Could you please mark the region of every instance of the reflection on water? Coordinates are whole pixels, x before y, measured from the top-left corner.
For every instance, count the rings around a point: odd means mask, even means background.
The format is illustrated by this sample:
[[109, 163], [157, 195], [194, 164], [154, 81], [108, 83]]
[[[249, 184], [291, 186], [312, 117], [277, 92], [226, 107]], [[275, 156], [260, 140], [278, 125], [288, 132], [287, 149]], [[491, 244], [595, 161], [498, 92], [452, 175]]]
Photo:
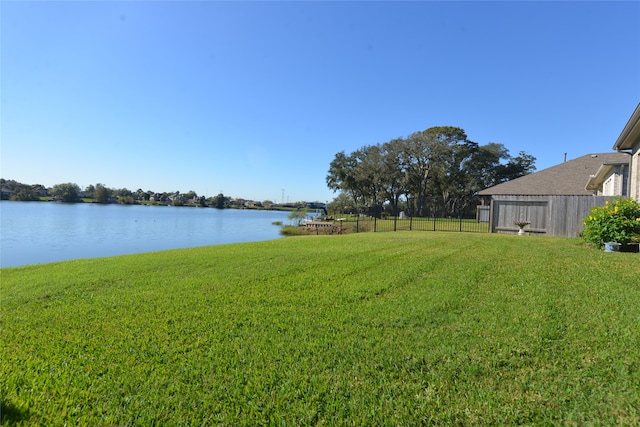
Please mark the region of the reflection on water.
[[6, 267], [82, 258], [102, 257], [170, 249], [274, 239], [279, 237], [279, 227], [272, 225], [274, 221], [287, 222], [288, 212], [224, 209], [133, 205], [66, 204], [49, 202], [24, 202], [2, 201], [0, 205], [0, 267]]

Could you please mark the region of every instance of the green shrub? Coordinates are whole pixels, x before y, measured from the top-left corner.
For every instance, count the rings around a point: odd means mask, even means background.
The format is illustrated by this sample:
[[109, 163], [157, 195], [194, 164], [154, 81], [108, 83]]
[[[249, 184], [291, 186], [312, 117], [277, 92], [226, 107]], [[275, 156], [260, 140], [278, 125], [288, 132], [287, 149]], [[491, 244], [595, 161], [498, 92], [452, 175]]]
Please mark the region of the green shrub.
[[618, 198], [611, 203], [607, 201], [605, 206], [600, 206], [592, 208], [589, 215], [583, 219], [584, 228], [582, 235], [584, 240], [599, 248], [603, 247], [606, 242], [616, 242], [624, 244], [640, 240], [640, 204], [632, 199], [628, 198]]
[[307, 215], [308, 209], [297, 209], [299, 210], [292, 211], [288, 217], [288, 219], [292, 220], [294, 225], [298, 226], [303, 222]]
[[120, 204], [124, 204], [131, 205], [135, 204], [135, 201], [132, 196], [121, 196], [119, 197], [118, 198], [118, 203]]
[[294, 236], [307, 235], [311, 234], [305, 229], [297, 226], [288, 225], [284, 225], [286, 226], [283, 226], [280, 232], [282, 236]]

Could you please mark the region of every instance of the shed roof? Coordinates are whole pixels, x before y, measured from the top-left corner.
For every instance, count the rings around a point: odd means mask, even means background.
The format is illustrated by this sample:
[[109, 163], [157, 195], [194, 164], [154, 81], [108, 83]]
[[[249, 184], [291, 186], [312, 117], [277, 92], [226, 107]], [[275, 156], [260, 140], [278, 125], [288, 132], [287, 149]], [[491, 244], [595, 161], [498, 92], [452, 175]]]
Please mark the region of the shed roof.
[[593, 193], [585, 188], [591, 176], [596, 174], [599, 168], [604, 164], [628, 164], [630, 156], [626, 153], [596, 153], [582, 156], [543, 170], [479, 191], [480, 196], [499, 195], [593, 195]]

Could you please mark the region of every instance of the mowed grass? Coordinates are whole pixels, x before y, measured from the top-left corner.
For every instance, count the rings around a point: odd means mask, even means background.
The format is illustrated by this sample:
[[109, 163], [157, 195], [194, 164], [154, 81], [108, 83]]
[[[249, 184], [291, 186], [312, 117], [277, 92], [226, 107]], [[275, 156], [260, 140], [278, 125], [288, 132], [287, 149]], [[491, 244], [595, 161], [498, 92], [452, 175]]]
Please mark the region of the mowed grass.
[[640, 259], [637, 254], [603, 252], [587, 248], [579, 240], [466, 233], [400, 232], [303, 237], [6, 269], [1, 270], [2, 352], [0, 374], [3, 423], [22, 425], [413, 425], [640, 424]]

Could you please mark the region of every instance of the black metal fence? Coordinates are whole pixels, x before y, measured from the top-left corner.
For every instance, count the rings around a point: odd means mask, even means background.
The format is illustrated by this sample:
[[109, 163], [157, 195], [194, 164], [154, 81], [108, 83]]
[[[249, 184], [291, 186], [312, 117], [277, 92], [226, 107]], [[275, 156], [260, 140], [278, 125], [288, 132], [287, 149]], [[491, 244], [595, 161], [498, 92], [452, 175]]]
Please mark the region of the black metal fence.
[[[432, 217], [423, 217], [389, 216], [381, 218], [370, 216], [348, 215], [338, 218], [334, 221], [329, 232], [338, 234], [368, 232], [409, 231], [432, 231], [455, 232], [466, 232], [489, 233], [489, 223], [475, 218], [451, 217], [434, 216]], [[315, 228], [311, 230], [321, 233], [322, 229]]]

